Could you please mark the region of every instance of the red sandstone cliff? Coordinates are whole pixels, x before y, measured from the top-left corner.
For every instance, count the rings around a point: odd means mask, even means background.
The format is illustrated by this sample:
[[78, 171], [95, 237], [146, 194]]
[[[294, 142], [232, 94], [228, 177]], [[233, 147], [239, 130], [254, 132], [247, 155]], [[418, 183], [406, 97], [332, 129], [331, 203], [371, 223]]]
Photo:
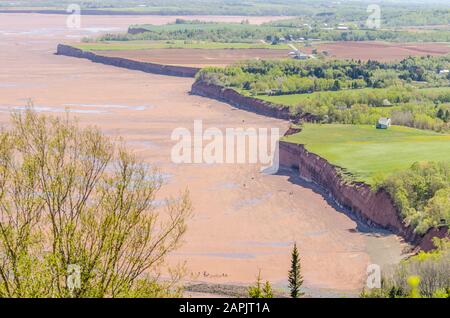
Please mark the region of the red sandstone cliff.
[[93, 62], [125, 68], [133, 70], [137, 70], [149, 73], [164, 75], [183, 77], [195, 77], [196, 73], [201, 69], [197, 68], [180, 66], [166, 65], [136, 61], [128, 59], [116, 57], [103, 56], [95, 53], [86, 51], [67, 45], [59, 44], [57, 47], [57, 52], [56, 54], [88, 59]]
[[[414, 233], [412, 229], [404, 225], [398, 211], [395, 207], [389, 194], [383, 190], [373, 192], [368, 184], [360, 183], [348, 183], [343, 180], [339, 173], [337, 168], [324, 159], [308, 151], [301, 145], [284, 142], [280, 142], [280, 165], [298, 169], [301, 177], [315, 183], [324, 189], [340, 205], [348, 209], [367, 224], [379, 226], [389, 230], [403, 237], [411, 243], [416, 244], [418, 248], [426, 251], [435, 247], [432, 241], [434, 237], [444, 238], [449, 236], [448, 227], [434, 228], [430, 229], [423, 237]], [[235, 90], [198, 81], [193, 84], [191, 91], [194, 94], [226, 102], [236, 107], [266, 116], [295, 121], [301, 120], [308, 121], [315, 121], [314, 116], [307, 114], [300, 116], [293, 116], [290, 112], [289, 107], [275, 104], [239, 94]], [[197, 68], [163, 65], [152, 63], [139, 62], [122, 58], [102, 56], [66, 45], [59, 44], [57, 50], [57, 54], [89, 59], [94, 62], [140, 71], [165, 75], [188, 77], [193, 77], [200, 70]], [[295, 130], [289, 130], [288, 135], [299, 131]]]
[[208, 84], [197, 80], [192, 86], [191, 93], [197, 95], [215, 99], [221, 101], [228, 103], [235, 107], [253, 112], [262, 115], [280, 119], [291, 120], [296, 119], [291, 114], [288, 106], [284, 106], [275, 104], [251, 97], [244, 96], [232, 89], [212, 84]]
[[337, 168], [321, 157], [306, 150], [303, 145], [295, 144], [281, 141], [279, 146], [280, 156], [280, 165], [291, 168], [298, 169], [300, 177], [308, 181], [313, 182], [322, 188], [341, 206], [352, 212], [359, 219], [372, 226], [378, 226], [389, 230], [396, 234], [400, 235], [408, 241], [419, 246], [423, 250], [429, 250], [435, 247], [432, 241], [433, 237], [448, 237], [448, 228], [432, 229], [426, 234], [422, 236], [415, 234], [412, 228], [405, 225], [389, 194], [384, 190], [373, 191], [370, 186], [364, 183], [349, 182], [345, 182], [342, 178]]
[[[441, 238], [449, 236], [447, 228], [431, 229], [423, 236], [418, 235], [409, 227], [404, 224], [399, 212], [396, 208], [390, 195], [385, 190], [373, 191], [369, 185], [361, 182], [346, 182], [342, 177], [338, 169], [323, 158], [306, 150], [303, 145], [284, 142], [280, 142], [280, 165], [297, 169], [302, 178], [318, 185], [335, 200], [337, 204], [352, 212], [358, 219], [371, 226], [377, 226], [388, 230], [402, 237], [407, 241], [417, 245], [419, 249], [426, 251], [435, 248], [432, 240], [435, 236]], [[192, 87], [191, 92], [194, 94], [226, 102], [236, 107], [267, 116], [276, 118], [296, 121], [300, 120], [307, 121], [315, 121], [314, 116], [293, 117], [288, 107], [274, 104], [250, 97], [243, 96], [234, 90], [216, 85], [197, 81]], [[285, 135], [296, 133], [301, 129], [291, 128]]]

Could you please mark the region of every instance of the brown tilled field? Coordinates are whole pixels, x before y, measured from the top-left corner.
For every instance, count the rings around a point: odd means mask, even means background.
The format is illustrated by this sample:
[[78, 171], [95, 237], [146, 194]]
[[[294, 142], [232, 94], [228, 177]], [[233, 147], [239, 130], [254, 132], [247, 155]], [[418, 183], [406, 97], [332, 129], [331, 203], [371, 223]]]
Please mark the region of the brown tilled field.
[[341, 59], [352, 59], [390, 61], [400, 60], [410, 56], [443, 55], [450, 53], [450, 45], [447, 43], [395, 43], [373, 42], [337, 42], [331, 43], [321, 44], [316, 47], [320, 51], [327, 51], [330, 57], [335, 57]]
[[[275, 49], [179, 49], [172, 48], [168, 49], [154, 49], [119, 51], [97, 51], [98, 54], [103, 55], [126, 58], [134, 60], [170, 65], [175, 65], [195, 67], [214, 66], [225, 66], [241, 60], [262, 59], [281, 59], [288, 58], [289, 50]], [[336, 42], [330, 43], [318, 44], [312, 47], [304, 48], [299, 49], [310, 54], [313, 48], [317, 48], [318, 52], [327, 51], [330, 58], [389, 61], [400, 60], [409, 56], [444, 55], [450, 53], [450, 45], [446, 43], [410, 43], [404, 44], [400, 43], [366, 42]]]
[[118, 51], [97, 51], [96, 54], [125, 58], [142, 61], [170, 65], [178, 65], [195, 67], [214, 66], [223, 66], [228, 65], [240, 60], [259, 59], [280, 59], [288, 57], [289, 50], [271, 49], [179, 49], [171, 48], [169, 49], [156, 49], [140, 50]]

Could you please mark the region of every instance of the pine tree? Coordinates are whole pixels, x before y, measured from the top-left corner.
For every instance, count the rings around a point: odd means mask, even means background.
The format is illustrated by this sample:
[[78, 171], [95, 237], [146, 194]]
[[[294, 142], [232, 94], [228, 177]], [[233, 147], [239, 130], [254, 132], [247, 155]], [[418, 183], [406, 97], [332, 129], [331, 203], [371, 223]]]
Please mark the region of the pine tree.
[[301, 287], [303, 283], [303, 278], [301, 274], [301, 268], [300, 259], [297, 247], [295, 242], [294, 247], [292, 252], [291, 261], [291, 269], [289, 272], [288, 280], [292, 298], [298, 298], [304, 294], [300, 290]]
[[262, 286], [261, 271], [259, 271], [255, 285], [248, 288], [248, 294], [250, 298], [263, 298]]
[[271, 285], [269, 281], [265, 281], [264, 287], [262, 284], [261, 271], [259, 271], [255, 285], [252, 286], [248, 288], [248, 294], [250, 298], [273, 298], [273, 290]]

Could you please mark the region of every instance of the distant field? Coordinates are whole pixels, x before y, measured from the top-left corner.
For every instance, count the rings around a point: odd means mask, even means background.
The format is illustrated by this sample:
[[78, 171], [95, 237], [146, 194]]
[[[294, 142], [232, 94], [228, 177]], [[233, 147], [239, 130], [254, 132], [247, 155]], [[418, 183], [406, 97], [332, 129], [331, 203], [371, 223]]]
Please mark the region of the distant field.
[[317, 46], [319, 51], [327, 51], [330, 57], [334, 58], [343, 59], [371, 60], [388, 61], [396, 61], [401, 60], [409, 56], [443, 55], [450, 53], [450, 43], [412, 43], [390, 43], [379, 41], [363, 41], [359, 42], [347, 41], [340, 41], [336, 42], [332, 42]]
[[74, 46], [84, 50], [97, 51], [117, 51], [134, 50], [157, 49], [175, 48], [178, 49], [282, 49], [289, 50], [288, 46], [283, 44], [273, 45], [261, 43], [231, 43], [209, 42], [198, 41], [188, 42], [180, 40], [166, 41], [143, 41], [137, 40], [135, 41], [107, 41], [88, 43], [78, 43]]
[[393, 126], [387, 130], [377, 130], [374, 126], [364, 125], [351, 125], [329, 124], [325, 125], [313, 124], [305, 124], [302, 132], [285, 138], [286, 141], [305, 145], [306, 149], [324, 158], [333, 164], [345, 169], [353, 175], [356, 180], [372, 184], [374, 176], [381, 175], [388, 175], [392, 172], [408, 168], [416, 161], [443, 161], [450, 160], [450, 136], [422, 130], [398, 126]]
[[288, 57], [288, 50], [260, 49], [256, 48], [246, 49], [188, 49], [168, 48], [156, 49], [116, 50], [92, 50], [99, 54], [107, 56], [124, 58], [144, 62], [156, 63], [168, 65], [175, 65], [193, 67], [218, 66], [225, 66], [244, 60], [269, 59], [284, 59]]
[[295, 106], [306, 100], [313, 100], [321, 97], [328, 98], [332, 98], [341, 96], [347, 92], [354, 94], [358, 92], [359, 93], [367, 93], [375, 90], [381, 92], [387, 89], [381, 89], [365, 88], [363, 89], [342, 90], [338, 91], [323, 91], [315, 92], [308, 94], [298, 94], [276, 95], [258, 95], [257, 98], [277, 104], [280, 104], [290, 106]]

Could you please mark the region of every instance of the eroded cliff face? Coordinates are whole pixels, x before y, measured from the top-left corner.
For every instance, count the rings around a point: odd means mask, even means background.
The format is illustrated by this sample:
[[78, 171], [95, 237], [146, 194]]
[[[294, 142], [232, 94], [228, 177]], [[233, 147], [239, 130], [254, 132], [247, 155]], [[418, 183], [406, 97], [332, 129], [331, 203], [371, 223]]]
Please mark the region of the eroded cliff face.
[[235, 90], [212, 84], [208, 84], [197, 80], [193, 85], [191, 89], [191, 93], [197, 95], [214, 99], [228, 103], [237, 108], [247, 110], [265, 116], [288, 120], [294, 120], [295, 118], [291, 114], [288, 106], [283, 106], [250, 97], [244, 96], [235, 91]]
[[310, 152], [302, 145], [280, 141], [280, 152], [280, 165], [291, 168], [298, 169], [300, 177], [310, 182], [313, 182], [318, 185], [336, 201], [336, 203], [353, 213], [358, 219], [371, 226], [376, 226], [381, 227], [399, 235], [409, 242], [419, 246], [423, 250], [429, 250], [434, 248], [432, 241], [433, 237], [448, 237], [448, 228], [431, 229], [426, 235], [422, 236], [415, 234], [412, 228], [405, 225], [389, 194], [384, 190], [373, 191], [370, 186], [364, 183], [351, 182], [347, 182], [340, 176], [338, 168], [319, 156]]
[[[426, 251], [435, 248], [432, 241], [434, 237], [444, 238], [449, 236], [448, 227], [432, 228], [423, 236], [416, 235], [413, 230], [404, 224], [389, 194], [382, 189], [376, 192], [372, 191], [369, 185], [362, 183], [349, 183], [344, 181], [337, 168], [321, 157], [309, 152], [301, 145], [284, 142], [280, 142], [280, 166], [298, 169], [301, 177], [318, 185], [334, 199], [337, 203], [353, 213], [358, 218], [369, 225], [385, 228], [401, 236], [421, 249]], [[192, 85], [191, 93], [225, 102], [235, 107], [266, 116], [281, 119], [295, 121], [314, 121], [318, 120], [312, 114], [304, 114], [300, 116], [292, 116], [289, 107], [275, 104], [250, 97], [244, 96], [234, 90], [198, 81]], [[183, 77], [194, 77], [199, 70], [198, 68], [182, 67], [140, 62], [122, 58], [102, 56], [66, 45], [59, 44], [57, 50], [57, 54], [89, 59], [94, 62], [151, 73]], [[287, 134], [297, 133], [300, 129], [290, 129]]]
[[[389, 193], [382, 189], [374, 192], [369, 185], [361, 182], [346, 182], [342, 177], [338, 169], [323, 158], [306, 150], [303, 145], [295, 144], [281, 141], [279, 149], [280, 159], [280, 165], [291, 168], [298, 169], [300, 177], [318, 185], [334, 199], [336, 203], [353, 213], [355, 217], [370, 226], [377, 226], [388, 230], [402, 237], [407, 241], [426, 251], [433, 249], [434, 245], [432, 241], [434, 237], [444, 238], [449, 237], [448, 228], [431, 229], [423, 236], [417, 235], [411, 227], [405, 225]], [[234, 90], [198, 81], [193, 84], [191, 91], [194, 94], [223, 101], [236, 107], [270, 117], [294, 121], [305, 121], [314, 122], [318, 120], [312, 114], [304, 114], [300, 116], [292, 116], [289, 107], [271, 103], [250, 97], [243, 96]], [[301, 129], [291, 128], [285, 135], [297, 134]]]
[[433, 241], [436, 238], [441, 239], [445, 238], [449, 238], [450, 234], [449, 233], [449, 228], [446, 226], [440, 226], [442, 227], [435, 228], [431, 228], [423, 237], [418, 245], [416, 249], [416, 251], [420, 250], [427, 251], [431, 250], [435, 248]]
[[146, 32], [148, 32], [150, 31], [144, 28], [136, 28], [132, 27], [134, 28], [129, 28], [128, 31], [129, 34], [134, 34], [132, 35], [144, 33]]
[[128, 69], [141, 71], [149, 73], [181, 77], [195, 77], [196, 73], [201, 69], [198, 68], [168, 65], [136, 61], [124, 58], [104, 56], [91, 52], [86, 51], [67, 45], [59, 44], [57, 47], [57, 54], [80, 58], [84, 58], [92, 61], [93, 62], [120, 67]]

